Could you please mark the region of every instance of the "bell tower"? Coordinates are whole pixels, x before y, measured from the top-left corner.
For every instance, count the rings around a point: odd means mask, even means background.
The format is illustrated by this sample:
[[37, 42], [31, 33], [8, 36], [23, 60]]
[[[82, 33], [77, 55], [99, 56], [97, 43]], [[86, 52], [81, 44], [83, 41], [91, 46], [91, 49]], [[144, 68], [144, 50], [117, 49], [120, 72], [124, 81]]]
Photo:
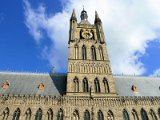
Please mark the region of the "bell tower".
[[69, 40], [68, 42], [69, 46], [68, 68], [67, 83], [67, 95], [74, 96], [112, 96], [116, 95], [115, 86], [110, 65], [110, 63], [107, 52], [106, 45], [105, 37], [103, 29], [101, 20], [97, 12], [95, 12], [95, 19], [94, 24], [90, 24], [88, 20], [88, 16], [87, 13], [88, 12], [83, 9], [81, 13], [81, 20], [78, 24], [76, 14], [74, 9], [70, 19], [70, 23]]

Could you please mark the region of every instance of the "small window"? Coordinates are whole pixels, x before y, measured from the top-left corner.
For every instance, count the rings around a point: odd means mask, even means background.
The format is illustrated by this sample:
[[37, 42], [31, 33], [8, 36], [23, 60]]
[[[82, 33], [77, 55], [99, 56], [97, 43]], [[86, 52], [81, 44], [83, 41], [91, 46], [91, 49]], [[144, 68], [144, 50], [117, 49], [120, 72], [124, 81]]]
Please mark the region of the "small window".
[[3, 83], [2, 86], [3, 89], [7, 89], [9, 86], [9, 82], [7, 81]]
[[138, 87], [136, 85], [132, 85], [131, 90], [134, 92], [138, 92]]
[[42, 91], [44, 90], [44, 85], [45, 84], [41, 83], [38, 85], [38, 89]]

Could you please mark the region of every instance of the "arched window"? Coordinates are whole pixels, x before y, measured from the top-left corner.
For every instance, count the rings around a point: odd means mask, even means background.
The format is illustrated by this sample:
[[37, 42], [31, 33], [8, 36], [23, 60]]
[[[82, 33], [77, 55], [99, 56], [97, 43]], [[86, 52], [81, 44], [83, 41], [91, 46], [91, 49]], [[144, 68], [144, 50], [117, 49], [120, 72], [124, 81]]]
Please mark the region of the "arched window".
[[114, 120], [114, 116], [112, 111], [110, 109], [107, 114], [107, 120]]
[[99, 110], [98, 113], [97, 117], [98, 119], [96, 120], [104, 120], [104, 116], [101, 110]]
[[73, 81], [74, 83], [74, 92], [79, 92], [79, 82], [77, 77], [75, 77]]
[[126, 120], [130, 120], [128, 112], [124, 109], [123, 112], [123, 119]]
[[93, 35], [91, 39], [93, 39], [94, 41], [95, 37], [94, 32], [95, 31], [91, 30], [92, 35]]
[[92, 57], [92, 60], [97, 60], [96, 55], [96, 50], [94, 46], [91, 47], [91, 51], [92, 55], [91, 53]]
[[90, 114], [88, 110], [87, 109], [84, 113], [84, 120], [90, 120]]
[[158, 110], [158, 115], [160, 119], [160, 107]]
[[100, 92], [100, 87], [99, 80], [97, 78], [94, 80], [95, 88], [95, 92]]
[[78, 59], [79, 57], [79, 52], [78, 45], [75, 45], [74, 49], [75, 47], [75, 59]]
[[87, 59], [87, 54], [85, 45], [83, 45], [82, 48], [82, 59], [85, 60]]
[[58, 111], [57, 120], [63, 120], [64, 118], [63, 110], [61, 109]]
[[35, 116], [35, 120], [42, 120], [42, 110], [39, 108], [37, 111]]
[[73, 113], [73, 120], [79, 120], [79, 113], [76, 109]]
[[134, 120], [139, 120], [137, 113], [135, 109], [133, 109], [131, 113], [132, 113]]
[[1, 120], [7, 120], [9, 115], [9, 109], [7, 107], [3, 112], [3, 119]]
[[29, 109], [31, 108], [27, 109], [26, 114], [25, 112], [26, 118], [25, 120], [31, 120], [31, 109]]
[[83, 29], [81, 29], [80, 32], [80, 39], [83, 39], [82, 35]]
[[105, 93], [110, 93], [110, 91], [108, 81], [106, 78], [104, 78], [103, 83], [104, 83]]
[[83, 81], [83, 92], [88, 92], [88, 82], [87, 78], [84, 78]]
[[53, 120], [53, 112], [51, 108], [47, 111], [47, 117], [48, 119], [46, 120]]
[[141, 111], [141, 116], [142, 120], [149, 120], [148, 116], [145, 110], [142, 108]]
[[102, 60], [104, 60], [103, 49], [100, 45], [99, 48], [99, 52], [101, 61]]
[[152, 118], [152, 120], [158, 120], [156, 115], [154, 111], [151, 109], [150, 110], [150, 114]]
[[20, 114], [20, 109], [18, 107], [14, 113], [13, 118], [12, 120], [19, 120]]

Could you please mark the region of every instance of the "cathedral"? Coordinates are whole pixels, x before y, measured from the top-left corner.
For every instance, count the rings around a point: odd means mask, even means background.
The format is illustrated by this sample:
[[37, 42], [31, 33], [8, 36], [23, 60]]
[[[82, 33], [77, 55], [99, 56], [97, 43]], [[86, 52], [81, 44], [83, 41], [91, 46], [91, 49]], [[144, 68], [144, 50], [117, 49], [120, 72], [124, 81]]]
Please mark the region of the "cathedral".
[[158, 77], [133, 76], [125, 75], [118, 76], [112, 74], [110, 62], [107, 51], [107, 43], [103, 29], [102, 22], [97, 12], [95, 12], [95, 19], [92, 25], [88, 20], [88, 15], [84, 8], [81, 12], [81, 22], [77, 21], [75, 10], [73, 10], [70, 20], [69, 40], [68, 43], [69, 47], [68, 60], [68, 72], [65, 74], [35, 73], [15, 72], [0, 72], [0, 120], [160, 120], [160, 78]]

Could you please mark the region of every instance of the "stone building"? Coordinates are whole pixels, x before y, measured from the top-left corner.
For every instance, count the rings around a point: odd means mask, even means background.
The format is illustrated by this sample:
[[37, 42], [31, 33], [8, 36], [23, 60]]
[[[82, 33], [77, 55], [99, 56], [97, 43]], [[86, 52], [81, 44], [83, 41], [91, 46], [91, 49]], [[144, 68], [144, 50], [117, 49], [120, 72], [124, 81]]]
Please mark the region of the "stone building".
[[94, 24], [90, 24], [87, 19], [88, 17], [87, 13], [84, 9], [81, 13], [81, 20], [78, 24], [74, 9], [71, 16], [70, 21], [69, 41], [68, 74], [55, 74], [29, 73], [7, 72], [0, 72], [0, 120], [160, 120], [160, 78], [156, 77], [130, 76], [114, 76], [112, 73], [110, 63], [107, 52], [105, 37], [101, 20], [96, 11]]

